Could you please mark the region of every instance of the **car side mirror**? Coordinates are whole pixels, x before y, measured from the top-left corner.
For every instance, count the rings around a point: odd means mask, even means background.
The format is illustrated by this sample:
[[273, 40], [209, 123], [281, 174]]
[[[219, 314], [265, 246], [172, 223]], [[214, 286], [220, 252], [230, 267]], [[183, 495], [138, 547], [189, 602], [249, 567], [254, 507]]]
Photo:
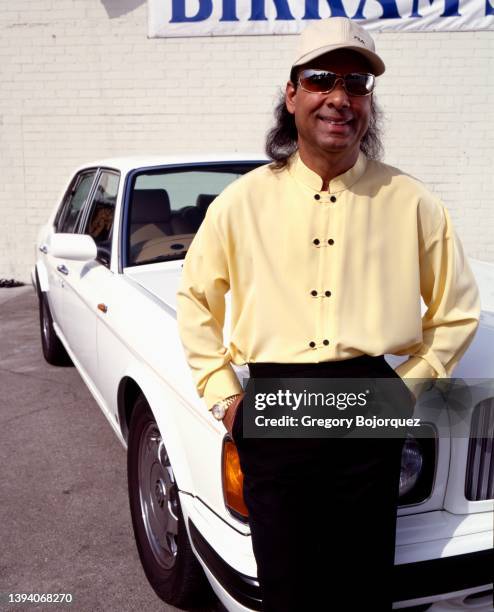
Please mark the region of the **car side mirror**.
[[97, 258], [97, 247], [93, 238], [86, 234], [56, 233], [51, 235], [48, 246], [48, 253], [54, 257], [78, 261], [88, 261]]

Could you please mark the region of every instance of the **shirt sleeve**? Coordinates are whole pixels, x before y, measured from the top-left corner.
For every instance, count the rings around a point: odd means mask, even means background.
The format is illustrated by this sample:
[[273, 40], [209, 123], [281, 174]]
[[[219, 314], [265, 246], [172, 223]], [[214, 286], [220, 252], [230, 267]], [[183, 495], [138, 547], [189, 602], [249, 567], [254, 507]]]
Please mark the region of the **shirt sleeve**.
[[231, 358], [228, 350], [223, 343], [223, 329], [225, 317], [225, 295], [229, 289], [229, 277], [228, 258], [210, 207], [189, 248], [184, 261], [183, 270], [177, 296], [177, 319], [180, 337], [184, 348], [186, 359], [191, 370], [199, 396], [204, 398], [209, 410], [219, 400], [244, 391], [231, 365]]
[[422, 319], [422, 345], [409, 359], [397, 367], [396, 371], [414, 393], [421, 390], [421, 382], [417, 379], [445, 378], [450, 377], [455, 367], [473, 339], [478, 326], [480, 315], [480, 301], [478, 287], [446, 208], [442, 205], [442, 218], [439, 227], [421, 248], [420, 257], [420, 281], [421, 293], [427, 308]]

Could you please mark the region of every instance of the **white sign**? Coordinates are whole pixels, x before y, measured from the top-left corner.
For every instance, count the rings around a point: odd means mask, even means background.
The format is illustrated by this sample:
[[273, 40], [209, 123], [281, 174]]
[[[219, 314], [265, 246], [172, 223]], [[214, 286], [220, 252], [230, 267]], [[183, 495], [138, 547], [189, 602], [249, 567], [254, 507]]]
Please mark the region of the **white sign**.
[[494, 29], [494, 0], [148, 0], [149, 37], [175, 37], [241, 35], [298, 34], [305, 26], [305, 22], [329, 17], [344, 16], [354, 19], [369, 30], [378, 31], [431, 31], [488, 30]]

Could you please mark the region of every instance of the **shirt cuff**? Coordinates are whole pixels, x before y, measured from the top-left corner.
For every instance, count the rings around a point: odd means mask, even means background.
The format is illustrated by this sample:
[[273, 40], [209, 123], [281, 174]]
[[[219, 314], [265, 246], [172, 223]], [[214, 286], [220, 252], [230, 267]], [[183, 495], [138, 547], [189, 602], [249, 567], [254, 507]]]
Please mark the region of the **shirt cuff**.
[[233, 369], [230, 365], [225, 365], [225, 366], [211, 374], [208, 379], [204, 392], [204, 398], [209, 411], [215, 403], [232, 395], [240, 394], [244, 392], [239, 380]]
[[431, 379], [435, 379], [439, 376], [426, 360], [420, 357], [413, 356], [395, 368], [395, 372], [400, 376], [405, 384], [417, 399], [421, 392], [430, 386]]

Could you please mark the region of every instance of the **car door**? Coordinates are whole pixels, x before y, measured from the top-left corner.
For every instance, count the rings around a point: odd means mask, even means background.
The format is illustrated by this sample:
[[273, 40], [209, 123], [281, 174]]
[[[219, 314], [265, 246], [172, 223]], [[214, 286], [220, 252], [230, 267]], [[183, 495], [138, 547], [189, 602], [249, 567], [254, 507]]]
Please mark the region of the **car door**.
[[50, 237], [55, 233], [73, 233], [80, 217], [92, 188], [96, 174], [96, 168], [79, 171], [72, 180], [54, 219], [53, 226], [48, 229], [45, 237], [40, 246], [41, 256], [47, 272], [49, 288], [47, 295], [50, 311], [55, 322], [65, 337], [66, 331], [64, 320], [65, 302], [64, 304], [65, 286], [70, 262], [62, 258], [53, 256], [50, 249]]
[[105, 287], [107, 287], [113, 274], [110, 270], [110, 257], [114, 215], [120, 177], [119, 172], [109, 169], [100, 169], [95, 180], [95, 185], [84, 213], [78, 224], [78, 231], [91, 236], [95, 241], [98, 251], [96, 259], [86, 262], [70, 261], [70, 273], [66, 278], [64, 323], [69, 344], [73, 349], [80, 366], [94, 387], [98, 388], [98, 362], [96, 340], [96, 330], [98, 318], [104, 308], [102, 296]]

